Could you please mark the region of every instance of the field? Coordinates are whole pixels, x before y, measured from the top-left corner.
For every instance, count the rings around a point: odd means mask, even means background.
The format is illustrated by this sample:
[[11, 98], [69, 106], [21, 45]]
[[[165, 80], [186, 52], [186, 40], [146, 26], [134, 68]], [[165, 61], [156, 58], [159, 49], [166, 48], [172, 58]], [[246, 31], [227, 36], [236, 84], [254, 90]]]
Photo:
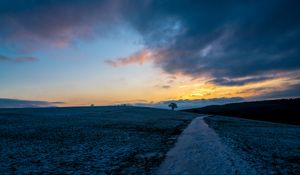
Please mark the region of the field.
[[212, 128], [213, 128], [220, 138], [222, 142], [228, 146], [236, 154], [249, 164], [259, 174], [298, 174], [300, 171], [300, 128], [299, 126], [266, 122], [222, 116], [213, 116], [204, 118], [205, 122]]
[[281, 124], [232, 117], [200, 115], [186, 112], [124, 106], [117, 106], [113, 107], [99, 107], [8, 109], [0, 109], [0, 174], [143, 174], [258, 174], [297, 174], [300, 170], [300, 127], [295, 125]]
[[127, 174], [131, 173], [136, 174], [149, 174], [157, 167], [164, 158], [165, 154], [174, 143], [177, 137], [186, 126], [195, 116], [194, 114], [147, 108], [125, 107], [81, 107], [77, 108], [52, 108], [30, 109], [0, 109], [0, 174], [68, 174]]

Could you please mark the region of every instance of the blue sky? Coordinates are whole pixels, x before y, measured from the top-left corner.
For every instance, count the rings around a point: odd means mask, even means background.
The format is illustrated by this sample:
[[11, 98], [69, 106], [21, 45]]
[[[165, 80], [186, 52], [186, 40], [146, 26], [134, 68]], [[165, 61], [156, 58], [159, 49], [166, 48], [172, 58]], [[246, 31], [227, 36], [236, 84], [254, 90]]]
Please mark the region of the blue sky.
[[[136, 73], [140, 68], [140, 66], [132, 66], [129, 68], [116, 69], [107, 64], [104, 64], [105, 60], [129, 55], [139, 50], [143, 47], [139, 35], [133, 31], [125, 28], [110, 34], [109, 36], [94, 38], [91, 40], [77, 40], [71, 43], [69, 47], [57, 48], [53, 47], [39, 49], [29, 53], [33, 57], [39, 58], [37, 61], [20, 63], [8, 61], [0, 63], [1, 72], [0, 79], [3, 83], [1, 87], [1, 97], [9, 98], [36, 99], [47, 99], [53, 96], [55, 97], [67, 92], [74, 96], [80, 91], [79, 93], [85, 94], [85, 91], [100, 91], [104, 88], [110, 89], [116, 86], [120, 86], [119, 81], [126, 77], [130, 77], [134, 74], [137, 79], [143, 78]], [[2, 47], [0, 52], [14, 57], [22, 56], [9, 48]], [[69, 92], [74, 91], [75, 93]]]

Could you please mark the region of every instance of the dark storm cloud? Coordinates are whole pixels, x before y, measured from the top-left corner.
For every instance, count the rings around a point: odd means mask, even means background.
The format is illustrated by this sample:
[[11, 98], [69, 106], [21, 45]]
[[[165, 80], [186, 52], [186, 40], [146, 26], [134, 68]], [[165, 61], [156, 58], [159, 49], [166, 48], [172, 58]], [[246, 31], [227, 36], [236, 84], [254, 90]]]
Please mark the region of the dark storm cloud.
[[132, 23], [144, 37], [146, 45], [164, 56], [156, 61], [157, 65], [163, 68], [166, 72], [171, 73], [179, 72], [196, 77], [205, 74], [209, 74], [214, 77], [225, 79], [236, 78], [248, 76], [259, 75], [273, 71], [282, 72], [293, 70], [298, 70], [300, 67], [300, 61], [299, 57], [300, 51], [300, 13], [298, 9], [300, 2], [295, 0], [279, 1], [235, 1], [230, 1], [164, 1], [156, 1], [142, 10], [138, 17], [133, 17]]
[[22, 100], [18, 99], [14, 99], [0, 98], [0, 108], [20, 108], [37, 107], [55, 107], [56, 105], [63, 104], [63, 102], [56, 102], [40, 101]]
[[[228, 1], [151, 1], [146, 5], [136, 5], [140, 7], [139, 15], [135, 15], [134, 10], [129, 10], [134, 13], [130, 15], [132, 25], [139, 31], [144, 38], [145, 46], [157, 53], [154, 60], [157, 65], [170, 74], [179, 73], [189, 75], [195, 78], [205, 75], [211, 76], [214, 84], [230, 86], [238, 86], [283, 77], [291, 77], [290, 80], [293, 80], [293, 72], [299, 71], [300, 67], [300, 12], [298, 9], [300, 2], [296, 0], [291, 0], [283, 1], [279, 0], [271, 1], [243, 1], [231, 0]], [[287, 93], [294, 96], [299, 94], [299, 86], [292, 86], [286, 83], [287, 90], [268, 95], [271, 96], [284, 97]], [[139, 7], [131, 7], [135, 9]]]

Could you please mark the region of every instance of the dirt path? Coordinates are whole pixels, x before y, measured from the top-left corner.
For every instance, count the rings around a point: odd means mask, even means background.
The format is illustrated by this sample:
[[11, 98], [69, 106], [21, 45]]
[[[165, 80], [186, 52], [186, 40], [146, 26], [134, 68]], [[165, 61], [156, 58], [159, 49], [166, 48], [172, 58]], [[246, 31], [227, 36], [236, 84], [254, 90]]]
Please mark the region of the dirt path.
[[209, 128], [207, 124], [203, 120], [204, 117], [196, 117], [187, 128], [183, 132], [179, 137], [175, 147], [170, 150], [167, 154], [166, 158], [159, 168], [156, 174], [163, 174], [167, 175], [180, 174], [190, 175], [211, 174], [256, 174], [256, 172], [249, 166], [247, 162], [243, 161], [238, 155], [234, 154], [232, 150], [223, 143], [213, 129]]

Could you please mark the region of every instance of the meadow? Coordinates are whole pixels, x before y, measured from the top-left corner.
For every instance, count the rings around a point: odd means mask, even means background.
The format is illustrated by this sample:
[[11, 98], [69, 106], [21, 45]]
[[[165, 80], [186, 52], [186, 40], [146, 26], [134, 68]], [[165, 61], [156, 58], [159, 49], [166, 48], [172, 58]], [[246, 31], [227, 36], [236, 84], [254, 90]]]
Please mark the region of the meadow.
[[86, 107], [70, 108], [2, 109], [0, 111], [0, 174], [72, 174], [76, 173], [81, 174], [147, 174], [153, 172], [163, 159], [166, 153], [176, 140], [177, 137], [186, 126], [195, 116], [194, 114], [157, 109], [115, 106], [116, 107]]

